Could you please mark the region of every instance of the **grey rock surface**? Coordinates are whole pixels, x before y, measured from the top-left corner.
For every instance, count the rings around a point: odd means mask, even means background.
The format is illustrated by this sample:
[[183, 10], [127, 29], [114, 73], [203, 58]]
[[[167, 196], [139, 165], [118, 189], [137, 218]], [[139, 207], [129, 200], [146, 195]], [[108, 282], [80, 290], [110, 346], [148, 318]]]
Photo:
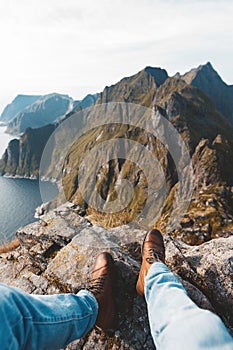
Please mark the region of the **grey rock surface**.
[[[29, 225], [17, 231], [17, 236], [21, 245], [14, 251], [0, 255], [0, 282], [19, 287], [27, 292], [35, 294], [47, 294], [75, 292], [87, 286], [96, 256], [102, 251], [108, 251], [112, 253], [117, 267], [117, 279], [116, 298], [118, 309], [118, 319], [116, 329], [107, 334], [97, 329], [93, 329], [85, 338], [75, 341], [65, 349], [133, 349], [155, 349], [150, 333], [145, 301], [136, 294], [135, 287], [140, 266], [140, 248], [145, 232], [139, 229], [125, 226], [107, 230], [97, 225], [93, 225], [86, 219], [78, 215], [75, 207], [68, 203], [42, 216], [40, 221]], [[233, 243], [233, 237], [216, 239], [199, 246], [190, 246], [177, 241], [166, 235], [165, 240], [168, 266], [176, 273], [183, 283], [190, 297], [201, 307], [215, 311], [221, 316], [227, 326], [232, 330], [232, 273], [233, 259], [232, 255]]]

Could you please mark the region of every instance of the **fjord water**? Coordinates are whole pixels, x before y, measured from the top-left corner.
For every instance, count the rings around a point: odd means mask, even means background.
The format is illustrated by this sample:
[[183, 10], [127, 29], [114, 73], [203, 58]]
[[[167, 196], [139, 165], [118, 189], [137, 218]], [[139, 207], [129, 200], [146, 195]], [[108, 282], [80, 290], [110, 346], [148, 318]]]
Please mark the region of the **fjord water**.
[[[39, 185], [39, 181], [35, 180], [14, 178], [8, 178], [0, 176], [0, 244], [13, 238], [16, 230], [20, 227], [32, 222], [35, 221], [34, 215], [36, 207], [42, 204]], [[54, 197], [57, 193], [57, 186], [49, 182], [45, 182], [40, 185], [43, 186], [43, 194], [46, 193], [45, 201], [47, 201]], [[4, 133], [6, 127], [0, 126], [0, 157], [1, 157], [8, 143], [13, 137]]]

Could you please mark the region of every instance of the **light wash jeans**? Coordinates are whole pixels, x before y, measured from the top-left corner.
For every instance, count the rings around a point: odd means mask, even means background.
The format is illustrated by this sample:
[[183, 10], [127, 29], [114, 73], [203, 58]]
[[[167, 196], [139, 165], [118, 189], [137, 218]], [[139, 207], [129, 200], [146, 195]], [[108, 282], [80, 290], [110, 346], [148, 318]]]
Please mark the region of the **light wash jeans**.
[[206, 310], [200, 309], [188, 296], [183, 286], [177, 278], [164, 263], [156, 262], [151, 267], [146, 278], [145, 285], [145, 297], [147, 302], [149, 319], [152, 337], [158, 350], [233, 350], [233, 340], [220, 318], [211, 312]]
[[[65, 294], [44, 296], [30, 295], [15, 288], [0, 284], [0, 350], [56, 350], [64, 347], [75, 339], [85, 336], [94, 326], [98, 311], [98, 305], [96, 300], [90, 292], [83, 290], [76, 295], [72, 294]], [[154, 263], [151, 267], [146, 279], [145, 288], [145, 295], [148, 306], [151, 333], [158, 350], [208, 350], [233, 350], [233, 342], [231, 337], [219, 317], [208, 311], [198, 308], [189, 298], [180, 282], [163, 263]]]
[[73, 294], [39, 295], [30, 295], [18, 289], [7, 286], [0, 283], [0, 350], [57, 350], [64, 347], [74, 340], [85, 336], [93, 327], [95, 323], [98, 311], [98, 305], [96, 300], [92, 294], [85, 290], [80, 291], [77, 295]]

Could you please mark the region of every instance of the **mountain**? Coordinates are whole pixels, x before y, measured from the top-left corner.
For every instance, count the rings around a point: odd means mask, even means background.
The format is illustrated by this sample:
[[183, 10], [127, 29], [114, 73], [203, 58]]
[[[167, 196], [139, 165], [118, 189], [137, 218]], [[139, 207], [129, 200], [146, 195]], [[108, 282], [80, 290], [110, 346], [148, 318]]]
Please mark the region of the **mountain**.
[[87, 108], [94, 104], [98, 98], [100, 94], [89, 94], [81, 100], [75, 101], [67, 95], [63, 95], [54, 93], [42, 96], [38, 96], [18, 95], [4, 110], [0, 118], [1, 121], [8, 125], [7, 131], [8, 133], [17, 134], [24, 132], [27, 127], [36, 128], [49, 124], [53, 124], [64, 118], [69, 113], [73, 114], [77, 110], [81, 108]]
[[19, 134], [25, 131], [26, 127], [37, 128], [49, 124], [54, 123], [65, 116], [73, 107], [73, 100], [67, 95], [63, 95], [55, 93], [39, 97], [38, 99], [31, 104], [27, 106], [23, 109], [18, 111], [18, 113], [14, 115], [13, 119], [10, 120], [7, 125], [8, 125], [7, 131], [8, 133]]
[[[40, 162], [43, 150], [48, 140], [52, 133], [59, 124], [59, 121], [55, 124], [46, 124], [49, 118], [45, 119], [49, 109], [49, 104], [51, 104], [51, 110], [50, 108], [52, 118], [50, 118], [53, 122], [54, 116], [52, 110], [56, 108], [56, 104], [54, 102], [54, 96], [46, 95], [46, 98], [37, 100], [35, 104], [31, 105], [30, 108], [24, 113], [30, 117], [29, 123], [40, 114], [39, 113], [43, 114], [44, 121], [46, 125], [39, 128], [35, 128], [27, 127], [23, 134], [21, 136], [19, 140], [17, 139], [11, 140], [0, 161], [0, 174], [3, 175], [23, 176], [30, 177], [38, 177]], [[76, 109], [88, 108], [95, 103], [99, 95], [98, 93], [93, 95], [89, 94], [82, 100], [73, 102], [73, 110], [66, 115], [65, 118], [70, 115], [74, 114]], [[46, 108], [43, 109], [43, 105], [46, 101]], [[38, 108], [38, 101], [41, 101], [41, 103]], [[60, 97], [55, 96], [55, 99]], [[41, 106], [41, 109], [38, 113], [38, 111]], [[37, 123], [33, 123], [35, 126]]]
[[[220, 235], [228, 235], [233, 225], [233, 198], [231, 189], [233, 185], [233, 153], [232, 126], [227, 118], [217, 110], [215, 104], [207, 94], [195, 86], [189, 84], [182, 78], [170, 78], [162, 71], [162, 79], [158, 79], [157, 72], [161, 73], [159, 69], [151, 70], [145, 69], [132, 77], [126, 78], [111, 87], [106, 87], [97, 102], [101, 107], [101, 103], [114, 102], [129, 102], [143, 105], [152, 108], [156, 115], [161, 115], [171, 122], [186, 143], [193, 163], [195, 180], [194, 181], [195, 186], [192, 200], [181, 227], [173, 234], [188, 243], [198, 244]], [[117, 189], [124, 179], [130, 182], [134, 187], [133, 199], [125, 209], [111, 216], [111, 221], [108, 215], [101, 214], [91, 209], [85, 201], [79, 189], [80, 165], [83, 161], [85, 152], [91, 151], [92, 147], [114, 138], [129, 139], [141, 144], [148, 149], [152, 150], [161, 165], [166, 178], [167, 192], [166, 202], [161, 216], [157, 224], [160, 228], [165, 229], [171, 224], [169, 218], [175, 204], [174, 197], [179, 184], [175, 165], [166, 147], [151, 134], [129, 125], [109, 124], [100, 128], [93, 129], [73, 144], [66, 158], [63, 168], [63, 187], [67, 199], [86, 208], [91, 218], [105, 225], [131, 221], [148, 201], [147, 186], [147, 180], [140, 167], [127, 160], [117, 158], [117, 149], [111, 153], [112, 160], [100, 167], [95, 192], [90, 179], [94, 178], [94, 159], [87, 164], [85, 171], [89, 174], [87, 182], [83, 186], [89, 193], [93, 192], [91, 199], [95, 200], [96, 190], [106, 202], [105, 209], [110, 205], [112, 200], [116, 199]], [[152, 199], [157, 197], [154, 191], [148, 211], [149, 215], [153, 215], [153, 211], [156, 205], [160, 206]], [[99, 155], [100, 159], [107, 157], [110, 151], [106, 148]], [[128, 154], [129, 158], [138, 152], [136, 146]], [[154, 178], [159, 179], [158, 169], [153, 169]], [[121, 117], [127, 112], [122, 106]], [[108, 120], [108, 116], [103, 114], [103, 122]], [[127, 201], [128, 192], [122, 200]]]
[[[138, 73], [104, 89], [95, 102], [94, 107], [86, 110], [77, 106], [63, 119], [71, 128], [62, 128], [62, 122], [37, 129], [27, 129], [20, 139], [11, 141], [0, 163], [0, 170], [4, 174], [38, 175], [39, 160], [46, 140], [55, 129], [57, 134], [52, 138], [54, 152], [49, 160], [48, 176], [56, 176], [62, 170], [61, 182], [65, 196], [68, 202], [44, 214], [47, 209], [65, 198], [61, 197], [40, 207], [40, 220], [17, 230], [14, 251], [9, 252], [0, 246], [0, 281], [34, 294], [75, 293], [87, 285], [93, 264], [99, 251], [108, 250], [113, 256], [117, 272], [116, 302], [119, 319], [114, 332], [104, 333], [94, 328], [85, 339], [77, 340], [68, 346], [65, 350], [82, 348], [95, 349], [155, 349], [149, 330], [146, 303], [134, 292], [141, 261], [141, 246], [145, 233], [139, 221], [131, 222], [147, 207], [145, 214], [153, 217], [154, 209], [163, 208], [154, 226], [163, 232], [166, 250], [166, 265], [179, 276], [189, 296], [200, 307], [217, 313], [233, 335], [232, 298], [233, 197], [233, 129], [229, 115], [231, 102], [228, 98], [229, 87], [224, 89], [215, 73], [211, 79], [218, 82], [218, 88], [209, 91], [203, 81], [212, 74], [195, 70], [185, 76], [168, 77], [163, 69], [148, 67]], [[194, 187], [190, 202], [176, 228], [166, 233], [168, 228], [172, 227], [171, 216], [178, 214], [177, 205], [186, 200], [181, 195], [190, 184], [179, 178], [175, 156], [179, 157], [182, 143], [179, 139], [178, 147], [172, 148], [172, 132], [163, 125], [161, 116], [175, 128], [185, 143], [192, 162]], [[105, 203], [103, 211], [97, 210], [82, 196], [81, 185], [95, 197], [99, 193]], [[132, 141], [131, 149], [127, 148], [127, 142], [120, 144], [122, 157], [118, 157], [118, 146], [111, 148], [109, 140]], [[118, 211], [107, 211], [118, 197], [126, 203], [124, 208]], [[225, 106], [217, 105], [211, 94], [220, 89]], [[178, 165], [186, 175], [187, 165], [184, 159], [179, 159]], [[195, 77], [203, 74], [202, 87], [194, 85]], [[131, 191], [119, 191], [123, 183], [131, 183]], [[141, 145], [145, 151], [142, 157], [137, 145]], [[160, 195], [161, 187], [165, 193], [164, 203]], [[87, 175], [83, 184], [81, 180], [83, 173]], [[151, 154], [156, 161], [150, 162]], [[75, 142], [73, 136], [79, 136]], [[162, 187], [164, 179], [166, 189]], [[108, 102], [129, 102], [125, 103], [112, 103]], [[73, 121], [77, 122], [75, 130]]]
[[40, 162], [43, 150], [50, 136], [55, 129], [55, 125], [47, 125], [37, 129], [27, 128], [23, 135], [18, 139], [14, 139], [10, 141], [6, 150], [0, 162], [0, 173], [3, 175], [24, 176], [29, 177], [38, 177]]
[[89, 94], [85, 96], [82, 100], [75, 100], [73, 103], [73, 109], [68, 113], [66, 115], [64, 119], [61, 120], [63, 120], [72, 115], [76, 112], [80, 110], [80, 109], [84, 109], [90, 107], [95, 104], [98, 99], [100, 95], [101, 94], [98, 93], [94, 94]]
[[147, 67], [135, 75], [130, 77], [124, 78], [118, 83], [109, 87], [105, 87], [104, 91], [101, 93], [97, 103], [106, 103], [111, 101], [118, 102], [130, 102], [150, 107], [154, 97], [155, 91], [161, 84], [163, 84], [168, 77], [166, 70], [159, 68]]
[[99, 96], [99, 93], [95, 93], [97, 94], [89, 94], [83, 98], [83, 99], [79, 101], [75, 101], [75, 102], [74, 106], [73, 111], [75, 111], [79, 108], [87, 108], [95, 104]]
[[[223, 97], [226, 91], [225, 110], [230, 110], [231, 102], [227, 97], [229, 89], [210, 65], [206, 64], [182, 76], [169, 77], [164, 69], [147, 67], [133, 76], [125, 78], [113, 85], [105, 88], [97, 99], [91, 99], [95, 104], [95, 108], [84, 110], [77, 105], [63, 120], [71, 124], [71, 128], [63, 131], [61, 122], [56, 129], [55, 146], [45, 177], [58, 178], [58, 173], [62, 171], [62, 183], [66, 199], [84, 208], [90, 220], [106, 227], [110, 227], [129, 222], [136, 218], [146, 205], [146, 215], [153, 221], [154, 211], [163, 208], [158, 219], [154, 225], [164, 231], [170, 229], [173, 235], [189, 244], [199, 244], [219, 236], [227, 237], [233, 228], [233, 141], [232, 137], [233, 127], [228, 115], [223, 114], [207, 90], [207, 81], [215, 81]], [[171, 151], [180, 153], [180, 149], [174, 150], [158, 138], [166, 136], [167, 131], [162, 129], [160, 123], [161, 115], [173, 125], [185, 143], [192, 161], [194, 173], [194, 189], [190, 204], [176, 229], [173, 229], [173, 218], [172, 214], [178, 203], [186, 200], [179, 197], [179, 187], [181, 183], [175, 162]], [[122, 183], [130, 182], [132, 189], [132, 197], [129, 203], [129, 190], [120, 192], [123, 203], [127, 203], [122, 210], [109, 214], [112, 203], [117, 200]], [[92, 208], [83, 197], [80, 185], [81, 174], [89, 174], [82, 185], [98, 205], [104, 201], [103, 213]], [[122, 149], [126, 156], [119, 158], [117, 148], [105, 147], [103, 142], [116, 139], [134, 141], [131, 150], [125, 143]], [[12, 151], [20, 159], [22, 153], [13, 142], [9, 150], [9, 156], [2, 159], [0, 170], [3, 174], [9, 172], [9, 161]], [[129, 118], [127, 123], [121, 123], [130, 112], [129, 103], [134, 104], [132, 118], [142, 124], [149, 118], [149, 127], [146, 131], [138, 126], [131, 125]], [[92, 149], [100, 146], [97, 159], [102, 161], [99, 170], [95, 168], [96, 157], [90, 158], [83, 169], [81, 165], [87, 155], [92, 154]], [[143, 169], [136, 157], [140, 153], [137, 147], [140, 143], [145, 150], [151, 151], [142, 157]], [[150, 153], [158, 160], [159, 166], [150, 166]], [[20, 160], [14, 174], [22, 174], [25, 168], [21, 166]], [[29, 161], [27, 174], [37, 174], [34, 164], [31, 173]], [[164, 174], [166, 189], [163, 191], [161, 173]], [[71, 120], [76, 120], [79, 129], [72, 128]], [[85, 123], [90, 120], [89, 130], [85, 128]], [[73, 141], [78, 132], [81, 136], [77, 141]], [[128, 102], [125, 104], [113, 104], [109, 102]], [[30, 138], [32, 145], [36, 142], [36, 138]], [[184, 174], [187, 169], [183, 163], [182, 167]], [[165, 194], [164, 204], [160, 193]], [[165, 142], [170, 143], [169, 133]], [[201, 81], [202, 88], [195, 86]], [[23, 145], [27, 139], [26, 135], [24, 141], [20, 140]], [[104, 162], [107, 156], [110, 161]], [[156, 131], [160, 133], [156, 138]]]
[[41, 96], [35, 95], [18, 95], [11, 103], [6, 106], [2, 113], [0, 117], [0, 121], [6, 123], [10, 122], [10, 121], [16, 117], [18, 113], [23, 111], [24, 109], [32, 104], [38, 100]]
[[221, 78], [209, 62], [207, 64], [201, 65], [197, 68], [195, 68], [185, 74], [181, 78], [189, 84], [197, 87], [207, 94], [211, 98], [215, 105], [217, 110], [221, 113], [233, 124], [233, 85], [227, 85]]

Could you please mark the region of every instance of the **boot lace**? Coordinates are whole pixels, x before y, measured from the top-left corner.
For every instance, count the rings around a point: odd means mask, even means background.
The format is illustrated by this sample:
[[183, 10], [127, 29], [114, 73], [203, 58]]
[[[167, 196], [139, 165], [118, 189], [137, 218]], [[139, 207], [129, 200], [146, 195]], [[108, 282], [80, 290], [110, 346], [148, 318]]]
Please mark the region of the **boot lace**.
[[90, 280], [90, 284], [87, 289], [91, 292], [96, 296], [102, 294], [104, 290], [104, 285], [107, 274], [105, 274], [95, 278], [94, 278]]
[[154, 248], [149, 248], [147, 251], [148, 255], [146, 259], [146, 261], [150, 264], [154, 263], [155, 262], [163, 262], [163, 255], [162, 251], [158, 250], [157, 250]]

